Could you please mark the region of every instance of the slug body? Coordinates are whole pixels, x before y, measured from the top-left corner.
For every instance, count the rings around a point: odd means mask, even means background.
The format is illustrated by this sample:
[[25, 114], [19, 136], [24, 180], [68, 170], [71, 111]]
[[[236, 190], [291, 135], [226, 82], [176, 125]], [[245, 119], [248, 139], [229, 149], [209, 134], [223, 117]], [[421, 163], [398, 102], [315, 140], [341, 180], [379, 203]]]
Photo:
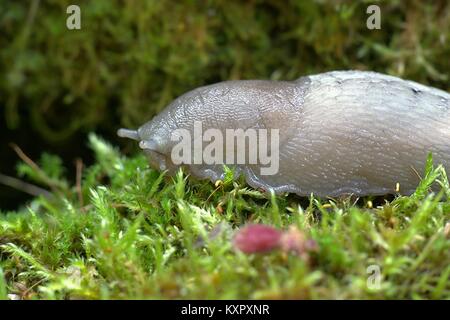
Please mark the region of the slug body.
[[[171, 153], [176, 144], [171, 135], [177, 128], [192, 132], [196, 121], [201, 121], [204, 131], [211, 127], [225, 133], [226, 129], [276, 129], [279, 133], [278, 171], [274, 174], [260, 175], [260, 164], [235, 164], [236, 174], [244, 174], [248, 184], [255, 188], [272, 189], [276, 192], [292, 192], [300, 195], [337, 196], [344, 194], [375, 195], [394, 193], [397, 186], [402, 194], [411, 194], [418, 185], [428, 153], [432, 151], [435, 162], [450, 168], [450, 95], [446, 92], [410, 81], [373, 72], [351, 71], [336, 71], [299, 78], [294, 81], [269, 81], [261, 80], [227, 81], [195, 89], [177, 98], [160, 113], [136, 131], [124, 129], [118, 131], [119, 136], [131, 138], [140, 141], [140, 147], [147, 153], [151, 166], [174, 173], [179, 166], [172, 161]], [[223, 177], [223, 165], [215, 163], [198, 163], [185, 165], [193, 176], [215, 181]]]

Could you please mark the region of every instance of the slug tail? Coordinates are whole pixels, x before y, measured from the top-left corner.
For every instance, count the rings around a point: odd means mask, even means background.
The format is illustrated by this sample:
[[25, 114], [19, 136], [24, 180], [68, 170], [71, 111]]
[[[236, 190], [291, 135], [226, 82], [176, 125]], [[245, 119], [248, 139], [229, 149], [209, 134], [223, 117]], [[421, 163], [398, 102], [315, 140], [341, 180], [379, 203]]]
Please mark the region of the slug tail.
[[120, 137], [132, 139], [138, 141], [140, 140], [140, 138], [137, 130], [131, 130], [122, 128], [117, 131], [117, 135]]

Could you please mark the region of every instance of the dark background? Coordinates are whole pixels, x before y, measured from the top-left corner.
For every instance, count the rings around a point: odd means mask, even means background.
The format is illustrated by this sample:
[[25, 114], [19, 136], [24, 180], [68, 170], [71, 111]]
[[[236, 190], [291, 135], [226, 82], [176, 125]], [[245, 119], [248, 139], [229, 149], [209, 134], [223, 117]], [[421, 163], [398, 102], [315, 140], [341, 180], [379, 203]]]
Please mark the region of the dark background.
[[[64, 160], [69, 180], [75, 177], [75, 158], [81, 158], [86, 164], [92, 161], [85, 139], [89, 132], [95, 132], [113, 143], [124, 147], [129, 142], [118, 139], [114, 134], [119, 127], [137, 127], [157, 113], [175, 97], [198, 86], [230, 79], [275, 79], [291, 80], [307, 74], [343, 69], [373, 70], [413, 80], [449, 91], [450, 51], [450, 3], [446, 1], [184, 1], [101, 0], [89, 1], [36, 0], [23, 1], [1, 0], [0, 8], [0, 173], [15, 177], [18, 158], [9, 145], [13, 142], [35, 161], [44, 152], [56, 154]], [[15, 209], [29, 198], [25, 193], [0, 185], [0, 210]], [[66, 25], [66, 9], [72, 3], [81, 7], [81, 30], [67, 30]], [[368, 30], [366, 9], [372, 3], [381, 7], [381, 30]], [[127, 145], [128, 152], [132, 152], [132, 145]]]

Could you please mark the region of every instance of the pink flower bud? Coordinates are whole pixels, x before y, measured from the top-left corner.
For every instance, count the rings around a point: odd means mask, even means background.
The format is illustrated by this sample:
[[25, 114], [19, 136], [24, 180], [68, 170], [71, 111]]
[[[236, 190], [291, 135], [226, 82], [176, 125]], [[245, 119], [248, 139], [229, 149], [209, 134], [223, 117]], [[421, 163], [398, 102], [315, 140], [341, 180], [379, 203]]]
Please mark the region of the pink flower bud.
[[260, 224], [252, 224], [244, 227], [239, 230], [234, 239], [234, 246], [241, 251], [245, 253], [253, 253], [266, 252], [274, 249], [278, 247], [279, 245], [282, 232], [272, 227]]
[[304, 233], [299, 230], [295, 226], [291, 226], [288, 230], [284, 232], [281, 239], [280, 240], [280, 244], [283, 251], [287, 252], [291, 252], [295, 253], [299, 255], [305, 251], [304, 244], [305, 246], [305, 241], [306, 239]]
[[296, 226], [292, 226], [286, 231], [285, 231], [280, 239], [280, 246], [282, 250], [287, 253], [291, 253], [296, 255], [302, 258], [306, 261], [310, 260], [309, 259], [309, 252], [318, 252], [318, 246], [316, 242], [311, 239], [307, 239], [306, 235], [300, 230]]

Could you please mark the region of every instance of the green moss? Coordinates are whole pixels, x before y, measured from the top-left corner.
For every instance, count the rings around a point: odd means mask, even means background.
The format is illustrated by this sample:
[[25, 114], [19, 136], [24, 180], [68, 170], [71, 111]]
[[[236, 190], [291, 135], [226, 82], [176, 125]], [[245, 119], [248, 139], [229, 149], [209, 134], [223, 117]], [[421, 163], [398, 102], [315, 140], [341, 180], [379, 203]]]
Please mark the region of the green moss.
[[[51, 197], [40, 197], [18, 212], [6, 212], [0, 216], [0, 298], [12, 293], [27, 299], [116, 298], [120, 299], [187, 298], [302, 298], [378, 298], [397, 299], [420, 298], [450, 299], [450, 239], [449, 234], [450, 190], [445, 172], [441, 166], [434, 167], [429, 156], [423, 180], [414, 194], [408, 197], [398, 196], [372, 209], [369, 203], [378, 199], [364, 198], [356, 204], [349, 198], [328, 200], [312, 197], [305, 199], [290, 195], [271, 196], [249, 188], [240, 180], [226, 179], [216, 187], [211, 183], [188, 178], [180, 171], [173, 179], [149, 168], [144, 156], [124, 157], [118, 151], [98, 137], [90, 135], [90, 144], [97, 162], [84, 170], [81, 188], [66, 185], [59, 162], [48, 156], [43, 157], [40, 175], [32, 174], [34, 167], [22, 172], [31, 178], [52, 175], [53, 192]], [[246, 255], [233, 249], [231, 239], [236, 229], [249, 221], [279, 226], [282, 230], [294, 225], [318, 243], [318, 250], [311, 254], [310, 261], [278, 251], [262, 254]], [[368, 286], [373, 266], [379, 269], [382, 277], [379, 288]], [[443, 187], [437, 195], [428, 190], [435, 181]]]

